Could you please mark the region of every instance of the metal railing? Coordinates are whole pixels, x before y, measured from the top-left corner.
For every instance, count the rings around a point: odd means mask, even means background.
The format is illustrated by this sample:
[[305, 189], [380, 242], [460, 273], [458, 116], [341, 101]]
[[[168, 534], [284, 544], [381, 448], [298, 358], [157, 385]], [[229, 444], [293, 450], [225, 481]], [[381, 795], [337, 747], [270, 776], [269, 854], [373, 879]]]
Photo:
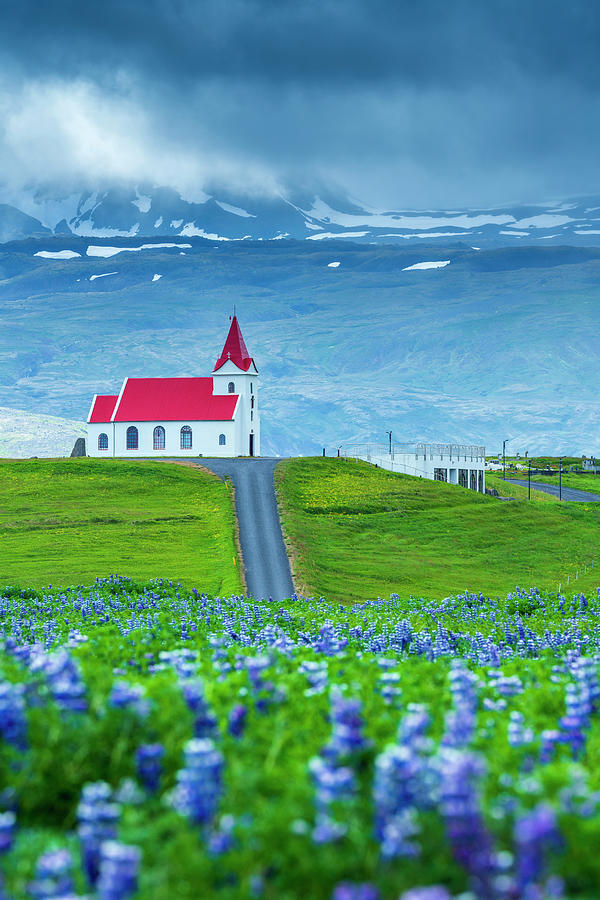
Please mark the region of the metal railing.
[[396, 455], [412, 455], [417, 459], [446, 458], [450, 460], [485, 459], [485, 446], [448, 443], [409, 442], [405, 443], [395, 442], [391, 444], [382, 442], [371, 442], [367, 443], [340, 444], [340, 454], [352, 458], [364, 458], [370, 456], [389, 457], [393, 460]]

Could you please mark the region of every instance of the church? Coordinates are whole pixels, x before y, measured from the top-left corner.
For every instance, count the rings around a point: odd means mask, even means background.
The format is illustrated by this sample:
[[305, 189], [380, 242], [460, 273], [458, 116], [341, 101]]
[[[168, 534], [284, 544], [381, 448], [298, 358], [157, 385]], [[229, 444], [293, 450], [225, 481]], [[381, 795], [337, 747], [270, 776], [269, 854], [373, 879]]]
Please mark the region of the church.
[[88, 455], [94, 457], [139, 457], [260, 456], [260, 419], [258, 407], [258, 372], [253, 359], [249, 354], [237, 318], [234, 314], [224, 346], [210, 377], [125, 378], [118, 395], [94, 395], [88, 417]]

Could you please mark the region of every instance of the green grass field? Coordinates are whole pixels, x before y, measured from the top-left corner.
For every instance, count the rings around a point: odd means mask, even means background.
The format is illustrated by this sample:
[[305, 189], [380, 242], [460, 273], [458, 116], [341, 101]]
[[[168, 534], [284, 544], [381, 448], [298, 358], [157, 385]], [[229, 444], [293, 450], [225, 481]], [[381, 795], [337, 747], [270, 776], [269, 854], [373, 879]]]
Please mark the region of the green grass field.
[[234, 510], [228, 487], [211, 474], [198, 469], [164, 463], [82, 459], [38, 460], [0, 461], [0, 584], [17, 584], [38, 586], [88, 583], [95, 578], [116, 574], [145, 579], [159, 577], [174, 578], [208, 593], [230, 595], [241, 589], [239, 560], [236, 547]]
[[284, 531], [291, 550], [297, 589], [342, 601], [360, 601], [394, 592], [434, 598], [467, 589], [499, 594], [534, 585], [552, 590], [565, 589], [568, 575], [573, 589], [592, 589], [600, 580], [594, 571], [574, 582], [575, 572], [599, 557], [600, 504], [561, 503], [550, 500], [527, 501], [525, 489], [517, 490], [525, 499], [505, 502], [450, 485], [389, 473], [360, 462], [316, 458], [284, 461], [275, 470]]

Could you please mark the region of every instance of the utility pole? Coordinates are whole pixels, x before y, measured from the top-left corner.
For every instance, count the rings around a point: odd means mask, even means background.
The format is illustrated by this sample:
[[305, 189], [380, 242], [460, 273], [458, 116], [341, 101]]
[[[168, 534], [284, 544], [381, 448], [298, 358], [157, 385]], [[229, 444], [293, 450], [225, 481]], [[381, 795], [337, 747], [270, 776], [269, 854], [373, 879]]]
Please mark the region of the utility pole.
[[506, 480], [505, 475], [506, 462], [505, 459], [505, 446], [509, 439], [507, 439], [503, 441], [503, 480]]
[[559, 501], [563, 500], [562, 499], [562, 481], [561, 477], [562, 473], [562, 462], [563, 456], [559, 457]]
[[531, 484], [531, 460], [528, 460], [528, 500], [530, 500]]
[[392, 431], [390, 430], [391, 431], [386, 431], [386, 433], [389, 437], [389, 451], [390, 457], [392, 454]]

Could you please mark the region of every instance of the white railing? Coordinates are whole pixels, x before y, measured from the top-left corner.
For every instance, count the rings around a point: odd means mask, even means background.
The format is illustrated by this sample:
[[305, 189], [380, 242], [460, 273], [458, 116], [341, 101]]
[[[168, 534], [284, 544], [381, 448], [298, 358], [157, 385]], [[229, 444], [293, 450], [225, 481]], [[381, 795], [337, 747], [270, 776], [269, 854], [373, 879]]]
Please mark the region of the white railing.
[[352, 458], [363, 458], [368, 455], [381, 457], [386, 456], [394, 460], [396, 455], [414, 455], [415, 459], [431, 459], [436, 458], [452, 460], [480, 460], [485, 461], [485, 446], [449, 443], [436, 443], [414, 442], [406, 443], [392, 442], [391, 444], [382, 442], [371, 442], [367, 443], [345, 444], [340, 445], [340, 454]]

